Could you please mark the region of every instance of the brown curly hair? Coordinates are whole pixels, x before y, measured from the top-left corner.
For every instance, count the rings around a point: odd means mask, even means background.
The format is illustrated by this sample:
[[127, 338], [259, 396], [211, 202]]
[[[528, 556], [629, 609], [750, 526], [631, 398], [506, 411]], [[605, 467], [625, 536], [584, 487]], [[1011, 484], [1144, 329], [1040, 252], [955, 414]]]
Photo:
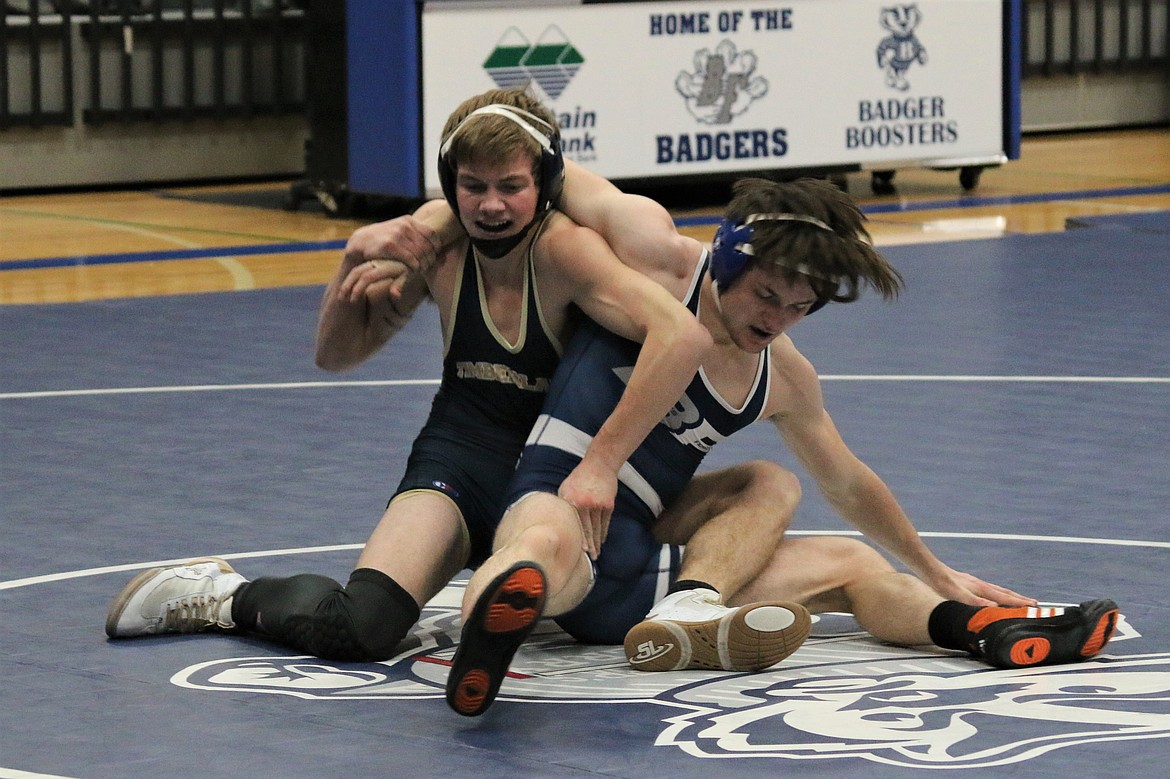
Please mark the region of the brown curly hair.
[[752, 223], [753, 264], [775, 270], [790, 282], [805, 274], [821, 301], [850, 302], [858, 299], [863, 282], [888, 299], [895, 298], [903, 286], [903, 277], [875, 250], [865, 225], [865, 217], [852, 199], [837, 187], [823, 180], [805, 178], [790, 182], [778, 182], [757, 178], [745, 178], [734, 183], [732, 198], [725, 211], [725, 218], [735, 224], [742, 224], [753, 214], [783, 213], [811, 217], [832, 229], [826, 230], [812, 222], [798, 220], [760, 220]]

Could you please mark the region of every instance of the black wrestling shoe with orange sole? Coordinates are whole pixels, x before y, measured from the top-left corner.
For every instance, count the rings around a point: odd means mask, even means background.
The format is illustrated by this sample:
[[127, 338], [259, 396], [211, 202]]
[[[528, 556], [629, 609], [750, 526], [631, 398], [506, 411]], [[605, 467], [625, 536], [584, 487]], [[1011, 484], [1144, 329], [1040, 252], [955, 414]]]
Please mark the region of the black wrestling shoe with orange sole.
[[540, 567], [533, 562], [519, 562], [495, 578], [479, 597], [468, 620], [463, 627], [459, 645], [455, 653], [446, 687], [446, 699], [449, 706], [459, 714], [471, 717], [480, 715], [492, 704], [506, 675], [513, 656], [534, 628], [543, 613], [547, 587], [545, 577]]
[[1110, 599], [1097, 599], [1064, 609], [1064, 613], [1054, 616], [1026, 616], [1029, 609], [988, 608], [980, 610], [968, 623], [968, 629], [975, 633], [976, 643], [974, 651], [989, 663], [1000, 668], [1016, 668], [1076, 662], [1086, 660], [1098, 654], [1110, 640], [1114, 632], [1119, 614], [1117, 605]]

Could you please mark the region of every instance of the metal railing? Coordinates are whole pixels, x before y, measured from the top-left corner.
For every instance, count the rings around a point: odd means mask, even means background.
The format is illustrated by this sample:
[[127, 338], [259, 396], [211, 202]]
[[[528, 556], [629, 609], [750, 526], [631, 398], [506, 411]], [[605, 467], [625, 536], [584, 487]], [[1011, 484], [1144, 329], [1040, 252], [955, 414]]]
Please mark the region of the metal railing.
[[73, 42], [68, 10], [62, 17], [49, 5], [38, 0], [22, 3], [0, 1], [0, 129], [16, 126], [70, 125], [73, 120]]
[[22, 3], [0, 0], [0, 129], [15, 126], [72, 125], [75, 121], [75, 77], [84, 101], [79, 120], [87, 123], [181, 120], [303, 113], [305, 107], [304, 12], [299, 3], [252, 0], [32, 0]]
[[1170, 54], [1167, 43], [1167, 31], [1170, 26], [1170, 0], [1024, 0], [1022, 17], [1023, 79], [1087, 73], [1107, 74], [1170, 69]]

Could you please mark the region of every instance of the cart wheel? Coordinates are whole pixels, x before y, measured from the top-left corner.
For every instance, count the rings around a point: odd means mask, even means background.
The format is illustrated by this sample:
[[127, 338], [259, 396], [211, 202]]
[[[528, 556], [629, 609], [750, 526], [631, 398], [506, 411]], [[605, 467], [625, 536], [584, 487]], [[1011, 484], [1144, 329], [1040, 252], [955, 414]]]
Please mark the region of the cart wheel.
[[975, 189], [978, 185], [982, 171], [982, 167], [972, 166], [960, 168], [959, 182], [964, 191], [970, 191]]
[[893, 194], [896, 190], [893, 181], [896, 171], [890, 170], [874, 170], [871, 175], [871, 188], [874, 194], [879, 195], [886, 195]]

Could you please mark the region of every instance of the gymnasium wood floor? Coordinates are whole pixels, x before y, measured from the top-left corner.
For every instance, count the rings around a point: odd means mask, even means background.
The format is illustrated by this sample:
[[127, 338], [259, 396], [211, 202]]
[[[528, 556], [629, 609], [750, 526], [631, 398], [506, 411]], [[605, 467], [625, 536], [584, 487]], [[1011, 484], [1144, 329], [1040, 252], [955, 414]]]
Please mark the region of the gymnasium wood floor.
[[[318, 241], [332, 248], [361, 223], [328, 218], [317, 212], [291, 212], [191, 200], [259, 187], [250, 184], [230, 187], [54, 194], [0, 198], [0, 304], [41, 303], [321, 284], [329, 280], [338, 260], [337, 249], [311, 250]], [[849, 174], [849, 190], [870, 214], [872, 234], [879, 246], [1063, 230], [1068, 217], [1139, 213], [1170, 208], [1170, 129], [1146, 130], [1025, 137], [1021, 159], [984, 171], [977, 189], [963, 194], [956, 172], [915, 169], [897, 171], [895, 195], [873, 196], [868, 173]], [[685, 230], [707, 241], [714, 231], [713, 208], [675, 209]], [[280, 191], [289, 185], [275, 182], [267, 186]], [[223, 248], [223, 256], [205, 250]]]

